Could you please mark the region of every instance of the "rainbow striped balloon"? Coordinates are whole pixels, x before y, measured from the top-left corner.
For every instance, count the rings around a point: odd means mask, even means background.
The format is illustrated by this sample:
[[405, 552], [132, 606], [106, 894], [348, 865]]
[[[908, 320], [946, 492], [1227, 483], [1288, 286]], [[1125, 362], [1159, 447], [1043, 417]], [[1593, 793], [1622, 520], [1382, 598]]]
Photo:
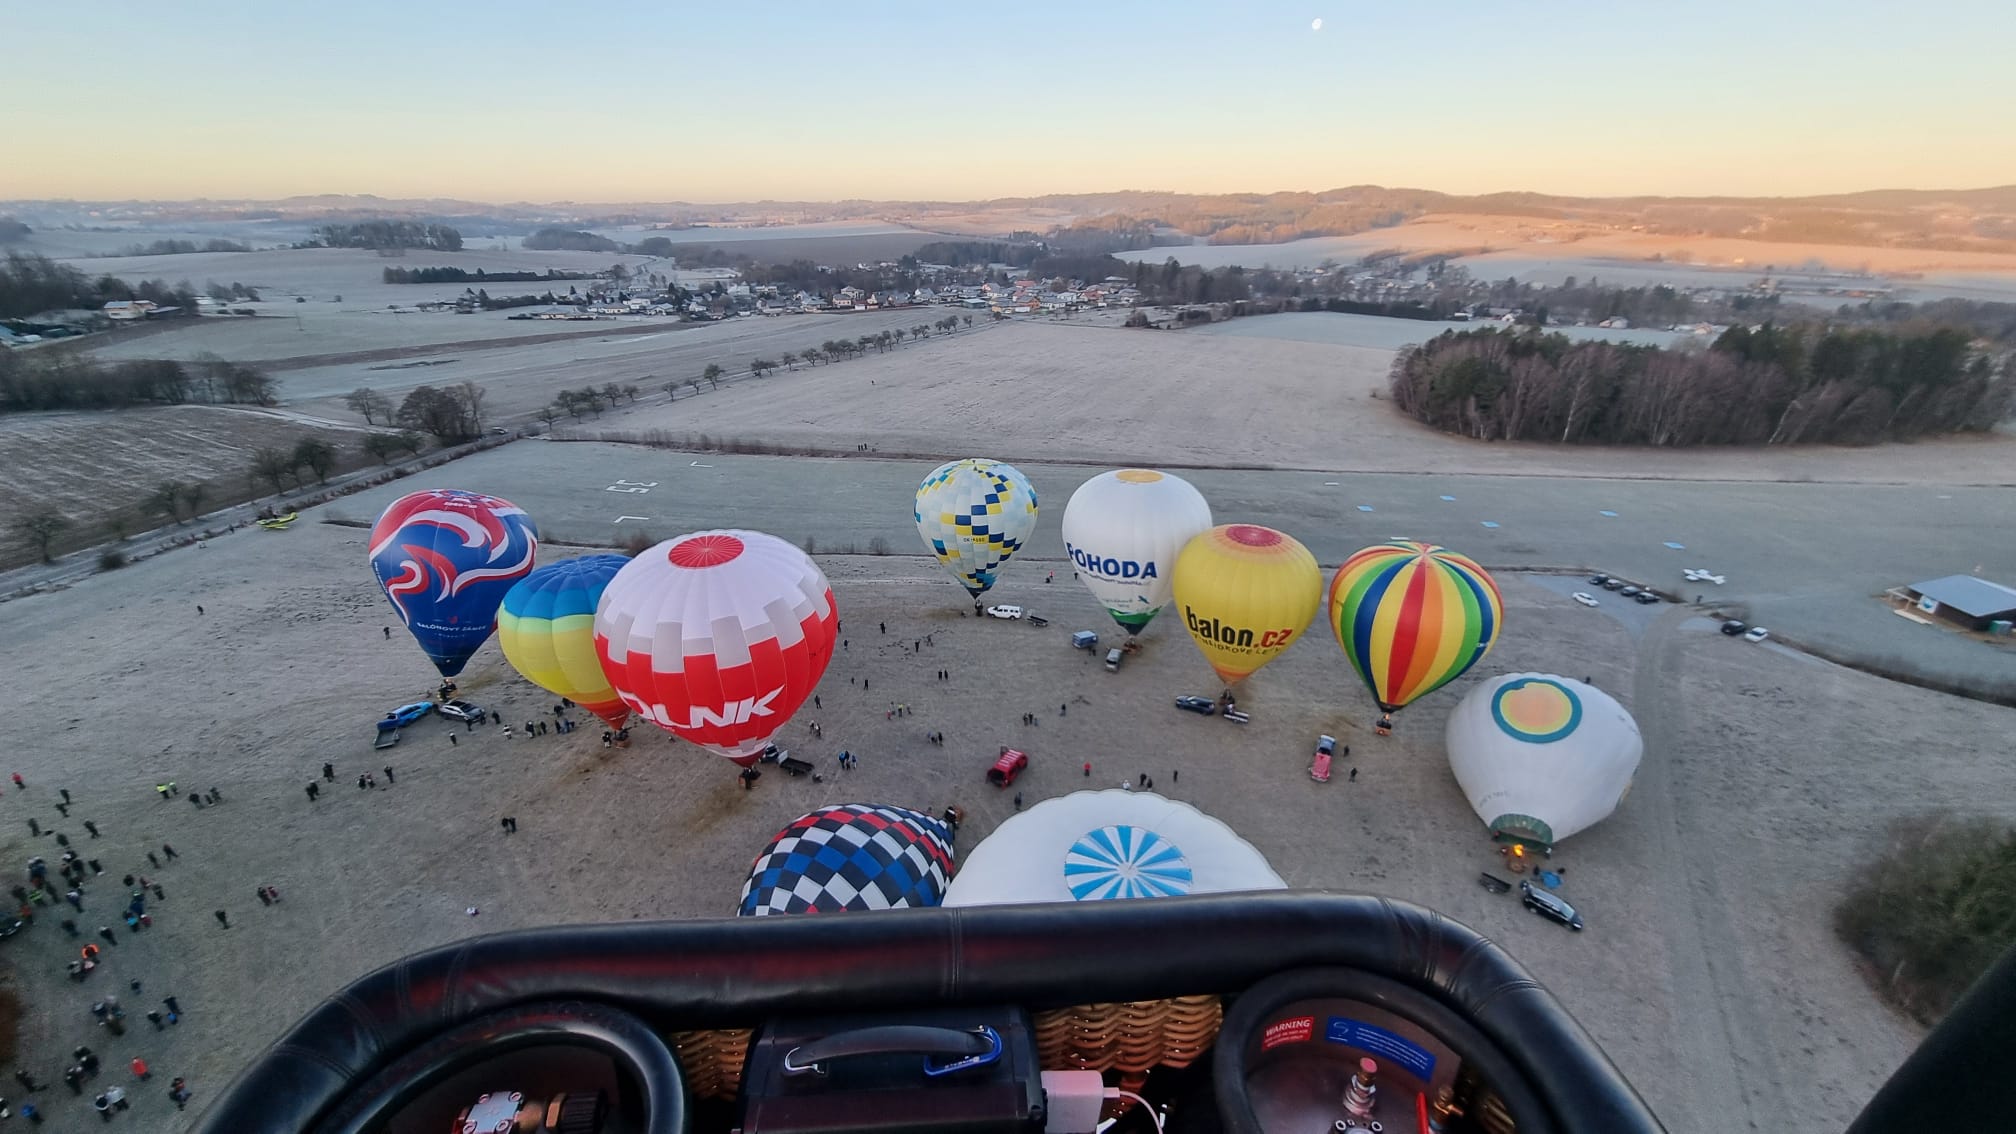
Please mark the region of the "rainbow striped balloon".
[[1494, 580], [1472, 559], [1431, 544], [1399, 540], [1359, 550], [1340, 566], [1329, 589], [1328, 618], [1341, 646], [1383, 711], [1391, 712], [1459, 677], [1491, 649], [1503, 621], [1502, 597]]
[[558, 561], [535, 569], [506, 593], [498, 617], [498, 639], [505, 656], [521, 675], [545, 690], [570, 700], [617, 728], [623, 727], [629, 712], [603, 672], [594, 644], [594, 616], [605, 585], [631, 560], [622, 555], [592, 555]]

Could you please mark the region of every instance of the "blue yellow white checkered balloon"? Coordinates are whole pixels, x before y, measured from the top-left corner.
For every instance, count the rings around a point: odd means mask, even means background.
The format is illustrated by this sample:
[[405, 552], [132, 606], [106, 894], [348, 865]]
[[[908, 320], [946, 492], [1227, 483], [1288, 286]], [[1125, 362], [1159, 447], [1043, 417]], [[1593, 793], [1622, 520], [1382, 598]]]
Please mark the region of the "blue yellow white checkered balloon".
[[976, 597], [992, 587], [1003, 564], [1019, 550], [1033, 532], [1038, 514], [1037, 496], [1027, 477], [1009, 464], [983, 459], [965, 459], [944, 464], [925, 477], [917, 490], [914, 513], [925, 547]]

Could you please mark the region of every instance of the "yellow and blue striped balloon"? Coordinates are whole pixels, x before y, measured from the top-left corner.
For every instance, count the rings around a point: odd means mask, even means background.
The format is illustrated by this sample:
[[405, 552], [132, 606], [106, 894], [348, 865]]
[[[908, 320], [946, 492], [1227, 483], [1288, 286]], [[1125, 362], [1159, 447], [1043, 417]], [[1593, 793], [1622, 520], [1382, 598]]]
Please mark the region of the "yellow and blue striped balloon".
[[1038, 513], [1037, 495], [1028, 478], [1010, 464], [984, 459], [965, 459], [944, 464], [925, 477], [916, 493], [914, 515], [925, 546], [976, 599], [993, 585], [1001, 568], [1023, 545], [1034, 531]]
[[1503, 601], [1494, 580], [1472, 559], [1431, 544], [1398, 540], [1357, 551], [1339, 567], [1329, 590], [1328, 617], [1341, 647], [1383, 711], [1391, 712], [1459, 677], [1492, 648], [1503, 620]]
[[506, 592], [498, 618], [498, 637], [505, 656], [522, 676], [544, 689], [573, 702], [619, 729], [625, 724], [629, 711], [603, 672], [594, 642], [594, 618], [604, 587], [630, 560], [621, 555], [593, 555], [559, 561], [536, 569]]

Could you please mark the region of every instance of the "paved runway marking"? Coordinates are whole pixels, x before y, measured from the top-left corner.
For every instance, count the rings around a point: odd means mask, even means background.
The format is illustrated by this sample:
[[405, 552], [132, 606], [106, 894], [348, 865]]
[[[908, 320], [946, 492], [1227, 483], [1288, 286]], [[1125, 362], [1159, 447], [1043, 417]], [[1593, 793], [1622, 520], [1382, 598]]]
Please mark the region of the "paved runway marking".
[[1615, 518], [1619, 515], [1617, 512], [1609, 510], [1599, 510], [1599, 515], [1610, 518]]
[[710, 464], [703, 464], [697, 461], [692, 461], [689, 467], [704, 468], [710, 468], [715, 467]]
[[1441, 495], [1440, 500], [1444, 502], [1454, 502], [1457, 498], [1451, 495]]
[[1357, 506], [1357, 510], [1364, 513], [1370, 513], [1376, 510], [1371, 506], [1362, 504]]
[[1685, 550], [1685, 545], [1678, 542], [1668, 541], [1663, 545], [1669, 549], [1678, 550]]
[[1342, 482], [1336, 482], [1324, 482], [1324, 486], [1339, 486]]
[[1501, 526], [1499, 523], [1491, 521], [1481, 521], [1481, 525], [1487, 529], [1497, 529]]
[[634, 494], [647, 493], [650, 489], [658, 486], [659, 482], [630, 482], [626, 480], [619, 480], [613, 484], [606, 487], [605, 491]]
[[648, 521], [650, 517], [624, 515], [617, 517], [611, 524], [619, 524], [628, 521]]

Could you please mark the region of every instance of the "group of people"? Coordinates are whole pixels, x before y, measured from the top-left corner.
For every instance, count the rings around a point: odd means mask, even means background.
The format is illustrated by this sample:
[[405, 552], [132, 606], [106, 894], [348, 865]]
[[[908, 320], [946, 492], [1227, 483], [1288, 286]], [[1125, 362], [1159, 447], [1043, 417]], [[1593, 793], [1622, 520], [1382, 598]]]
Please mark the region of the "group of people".
[[[90, 859], [69, 848], [69, 838], [61, 832], [36, 830], [37, 823], [30, 828], [38, 836], [46, 834], [65, 848], [54, 870], [43, 854], [28, 859], [26, 884], [11, 887], [21, 923], [32, 923], [38, 906], [53, 906], [59, 898], [82, 915], [88, 889], [107, 871], [101, 860]], [[129, 897], [121, 917], [128, 932], [137, 933], [153, 926], [149, 900], [165, 900], [165, 888], [146, 874], [126, 873], [121, 880]], [[96, 973], [120, 942], [113, 923], [97, 927], [95, 940], [85, 940], [65, 966], [69, 979], [81, 983]], [[61, 1078], [75, 1096], [87, 1096], [85, 1084], [100, 1073], [101, 1059], [88, 1044], [76, 1045]], [[115, 1038], [126, 1035], [126, 1013], [117, 994], [108, 993], [89, 1004], [93, 1024]], [[25, 1068], [18, 1068], [13, 1077], [28, 1096], [18, 1104], [19, 1113], [35, 1125], [45, 1121], [45, 1106], [31, 1097], [45, 1087]], [[92, 1106], [107, 1123], [117, 1112], [133, 1109], [125, 1086], [113, 1084], [92, 1095]], [[152, 1009], [144, 1014], [157, 1032], [180, 1021], [179, 1004], [171, 995], [161, 1001], [166, 1010]], [[171, 844], [163, 843], [158, 851], [144, 852], [153, 869], [180, 857]], [[179, 1108], [191, 1097], [185, 1080], [176, 1078], [168, 1092]], [[135, 1055], [128, 1064], [138, 1082], [152, 1078], [146, 1059]], [[190, 795], [198, 807], [222, 802], [221, 790]], [[86, 936], [73, 916], [58, 923], [70, 939]], [[158, 796], [165, 801], [182, 793], [172, 781], [155, 785]], [[55, 807], [67, 819], [74, 800], [66, 788]], [[17, 791], [27, 791], [24, 778], [17, 772], [11, 777]], [[128, 980], [129, 991], [139, 994], [144, 984], [137, 978]], [[0, 1119], [16, 1110], [0, 1097]], [[101, 834], [95, 821], [83, 822], [93, 839]]]

